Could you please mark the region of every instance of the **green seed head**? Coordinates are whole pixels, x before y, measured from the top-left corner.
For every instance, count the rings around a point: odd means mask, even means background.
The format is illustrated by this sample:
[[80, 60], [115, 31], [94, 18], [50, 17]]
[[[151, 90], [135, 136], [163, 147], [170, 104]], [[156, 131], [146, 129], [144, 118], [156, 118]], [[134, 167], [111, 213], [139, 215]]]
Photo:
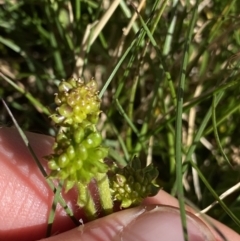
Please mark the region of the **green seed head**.
[[87, 185], [96, 175], [98, 173], [106, 173], [108, 169], [103, 160], [108, 155], [108, 149], [102, 146], [102, 136], [96, 129], [95, 123], [97, 122], [100, 111], [100, 99], [99, 101], [96, 81], [92, 80], [86, 84], [80, 80], [70, 79], [59, 84], [58, 92], [55, 97], [55, 102], [58, 106], [55, 113], [51, 116], [55, 123], [62, 127], [56, 137], [56, 140], [54, 144], [54, 155], [49, 156], [48, 168], [52, 171], [50, 176], [64, 181], [67, 190], [79, 182], [83, 183]]
[[[56, 177], [62, 180], [66, 179], [66, 181], [76, 182], [76, 183], [80, 181], [84, 183], [89, 183], [93, 177], [94, 178], [97, 173], [106, 173], [108, 169], [106, 164], [102, 161], [108, 155], [108, 149], [100, 145], [102, 141], [101, 135], [97, 131], [93, 132], [91, 128], [84, 131], [78, 131], [82, 128], [75, 130], [75, 131], [69, 128], [69, 131], [64, 133], [64, 135], [59, 134], [59, 136], [64, 138], [59, 138], [59, 142], [55, 147], [54, 151], [55, 153], [49, 161], [48, 165], [50, 169], [55, 171], [55, 177]], [[64, 174], [69, 173], [70, 171], [71, 175]], [[68, 141], [66, 143], [66, 136]], [[75, 175], [73, 170], [77, 173]], [[57, 171], [60, 174], [56, 174]]]
[[134, 158], [127, 166], [122, 169], [118, 169], [115, 173], [119, 173], [111, 177], [111, 189], [114, 200], [121, 201], [121, 208], [126, 208], [130, 206], [134, 206], [140, 204], [145, 197], [150, 196], [156, 195], [160, 188], [154, 183], [154, 181], [158, 175], [158, 171], [151, 165], [145, 167], [141, 167], [140, 159]]
[[[56, 111], [50, 116], [56, 125], [60, 127], [53, 146], [53, 150], [54, 154], [48, 156], [48, 167], [51, 171], [50, 178], [58, 179], [64, 182], [66, 191], [70, 190], [73, 186], [80, 187], [87, 187], [91, 180], [107, 173], [110, 167], [104, 163], [104, 159], [108, 154], [108, 148], [102, 146], [102, 135], [97, 131], [96, 124], [99, 118], [100, 110], [100, 103], [96, 81], [92, 80], [86, 84], [79, 80], [71, 79], [61, 82], [58, 88], [58, 92], [55, 97], [55, 102], [57, 106]], [[112, 195], [112, 199], [121, 202], [121, 207], [126, 208], [130, 206], [137, 205], [141, 202], [143, 198], [154, 195], [158, 192], [159, 187], [153, 183], [158, 175], [157, 170], [151, 165], [146, 167], [142, 167], [140, 160], [135, 157], [127, 166], [122, 169], [118, 168], [113, 169], [114, 174], [110, 179], [110, 186]], [[82, 205], [86, 204], [80, 193], [78, 199], [78, 204]]]

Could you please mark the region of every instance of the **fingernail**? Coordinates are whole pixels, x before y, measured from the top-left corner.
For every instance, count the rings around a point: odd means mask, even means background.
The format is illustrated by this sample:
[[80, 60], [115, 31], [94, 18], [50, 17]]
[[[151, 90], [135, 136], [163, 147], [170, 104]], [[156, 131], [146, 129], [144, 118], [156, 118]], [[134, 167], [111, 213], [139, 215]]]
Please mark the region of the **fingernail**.
[[[184, 237], [182, 227], [180, 215], [180, 211], [176, 208], [168, 206], [157, 206], [153, 208], [148, 208], [133, 220], [126, 226], [122, 230], [119, 234], [115, 241], [158, 241], [184, 241]], [[188, 241], [215, 241], [214, 237], [207, 226], [197, 217], [191, 213], [187, 212], [186, 219], [187, 217], [187, 221]]]

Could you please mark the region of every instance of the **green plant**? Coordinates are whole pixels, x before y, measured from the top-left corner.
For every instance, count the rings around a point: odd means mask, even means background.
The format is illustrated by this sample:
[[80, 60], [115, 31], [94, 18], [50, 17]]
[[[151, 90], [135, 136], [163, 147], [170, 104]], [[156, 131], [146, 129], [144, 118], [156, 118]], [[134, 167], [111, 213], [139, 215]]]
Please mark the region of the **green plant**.
[[[48, 157], [48, 166], [51, 171], [49, 177], [58, 180], [63, 181], [66, 192], [75, 186], [78, 188], [78, 197], [77, 204], [84, 209], [87, 216], [91, 219], [96, 218], [97, 211], [94, 205], [94, 201], [88, 188], [91, 181], [95, 180], [100, 196], [102, 207], [105, 213], [112, 213], [113, 201], [117, 200], [121, 203], [120, 206], [126, 208], [131, 206], [140, 204], [145, 197], [156, 194], [159, 190], [158, 186], [153, 184], [158, 175], [158, 170], [151, 165], [142, 168], [139, 160], [135, 158], [126, 166], [122, 168], [115, 166], [113, 169], [103, 162], [108, 153], [108, 148], [102, 146], [102, 136], [97, 130], [96, 126], [100, 112], [100, 100], [98, 96], [97, 85], [96, 81], [92, 80], [86, 84], [80, 80], [73, 79], [69, 79], [61, 82], [58, 88], [59, 92], [55, 96], [56, 111], [50, 116], [59, 129], [53, 148], [53, 154]], [[108, 179], [107, 173], [111, 168], [111, 178]]]

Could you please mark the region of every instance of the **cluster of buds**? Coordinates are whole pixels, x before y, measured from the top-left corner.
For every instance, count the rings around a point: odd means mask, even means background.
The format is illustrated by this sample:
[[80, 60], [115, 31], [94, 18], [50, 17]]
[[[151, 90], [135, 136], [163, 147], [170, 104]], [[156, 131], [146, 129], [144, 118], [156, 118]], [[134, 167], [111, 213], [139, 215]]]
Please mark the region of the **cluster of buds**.
[[156, 168], [151, 164], [143, 168], [141, 162], [136, 156], [128, 165], [121, 169], [120, 168], [116, 170], [117, 174], [112, 176], [110, 184], [111, 184], [111, 189], [113, 200], [119, 201], [121, 204], [121, 208], [127, 208], [127, 207], [139, 205], [145, 197], [152, 196], [156, 195], [159, 190], [159, 185], [154, 184], [154, 180], [158, 177], [158, 172]]
[[64, 126], [76, 126], [76, 129], [80, 125], [96, 124], [97, 123], [100, 111], [100, 100], [98, 96], [97, 86], [96, 81], [92, 80], [86, 84], [79, 80], [73, 79], [69, 79], [69, 80], [61, 82], [58, 88], [59, 92], [55, 95], [55, 102], [57, 106], [56, 113], [51, 116], [52, 120], [57, 124]]
[[105, 173], [109, 170], [103, 160], [107, 155], [108, 149], [102, 146], [102, 135], [96, 130], [96, 125], [100, 111], [100, 102], [97, 89], [96, 82], [92, 80], [86, 84], [80, 80], [70, 79], [61, 83], [58, 88], [59, 92], [55, 95], [55, 102], [57, 106], [56, 111], [51, 117], [56, 124], [61, 127], [56, 137], [53, 149], [53, 154], [48, 157], [48, 166], [51, 171], [50, 177], [56, 179], [63, 180], [67, 191], [80, 182], [87, 185], [97, 173]]

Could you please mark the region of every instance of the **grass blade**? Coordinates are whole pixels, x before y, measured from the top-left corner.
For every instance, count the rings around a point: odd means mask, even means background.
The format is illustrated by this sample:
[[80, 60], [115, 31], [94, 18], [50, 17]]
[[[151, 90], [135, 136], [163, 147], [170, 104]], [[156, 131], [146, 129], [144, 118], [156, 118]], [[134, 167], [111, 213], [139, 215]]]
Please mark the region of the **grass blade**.
[[175, 130], [176, 134], [175, 139], [176, 166], [176, 171], [177, 191], [180, 209], [182, 225], [183, 226], [184, 240], [188, 240], [187, 230], [186, 225], [186, 216], [184, 200], [184, 194], [182, 180], [182, 124], [183, 102], [183, 97], [186, 77], [185, 75], [189, 58], [189, 50], [192, 37], [193, 33], [193, 29], [197, 18], [197, 10], [199, 2], [200, 1], [197, 1], [194, 7], [188, 31], [186, 38], [188, 38], [186, 40], [184, 52], [183, 61], [181, 69], [180, 79], [178, 87], [177, 97], [176, 120], [176, 125]]

